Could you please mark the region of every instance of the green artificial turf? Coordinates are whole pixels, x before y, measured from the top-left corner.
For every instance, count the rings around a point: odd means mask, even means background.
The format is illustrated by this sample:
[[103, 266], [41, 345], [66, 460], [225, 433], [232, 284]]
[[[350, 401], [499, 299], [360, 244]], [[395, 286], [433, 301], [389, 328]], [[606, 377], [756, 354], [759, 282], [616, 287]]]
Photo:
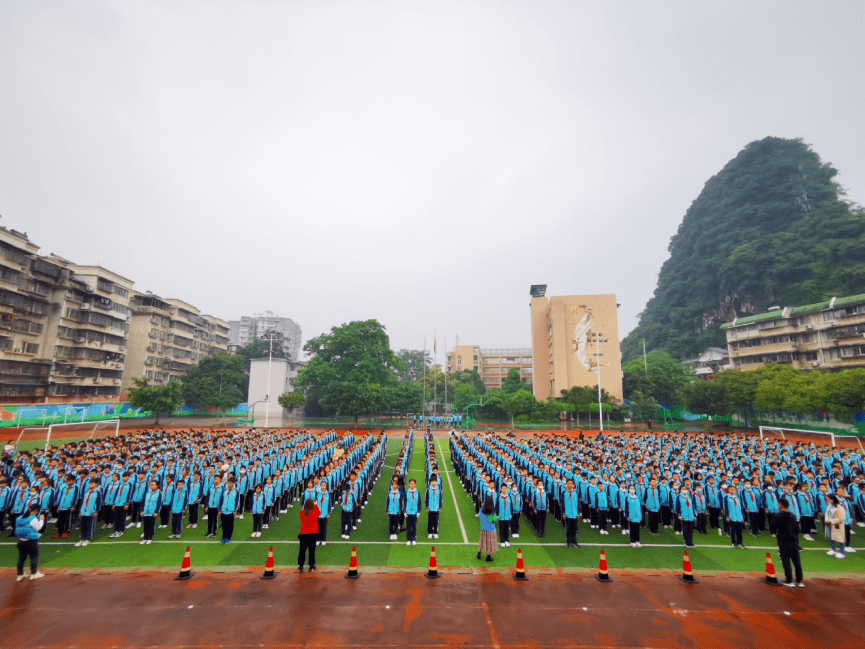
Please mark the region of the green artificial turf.
[[[327, 546], [317, 548], [317, 564], [325, 566], [347, 566], [352, 545], [357, 547], [359, 568], [382, 566], [427, 568], [431, 546], [435, 545], [438, 567], [515, 567], [517, 548], [522, 548], [526, 568], [598, 568], [599, 550], [605, 548], [609, 569], [682, 569], [682, 538], [665, 529], [656, 538], [642, 530], [643, 549], [630, 549], [628, 537], [612, 527], [607, 537], [580, 523], [578, 539], [582, 549], [564, 548], [564, 528], [549, 515], [544, 538], [538, 538], [529, 524], [522, 518], [519, 539], [511, 539], [511, 548], [501, 548], [492, 563], [475, 559], [479, 528], [473, 505], [454, 475], [446, 438], [435, 442], [443, 480], [444, 496], [437, 540], [427, 540], [425, 512], [418, 520], [418, 546], [406, 547], [404, 532], [398, 541], [389, 541], [385, 500], [393, 465], [403, 442], [402, 438], [390, 438], [386, 461], [357, 529], [348, 542], [340, 538], [338, 507], [334, 510], [329, 525]], [[40, 543], [40, 564], [51, 568], [179, 567], [186, 545], [191, 547], [192, 566], [263, 566], [269, 546], [273, 544], [276, 566], [296, 566], [299, 503], [294, 506], [258, 538], [251, 540], [252, 516], [237, 521], [231, 545], [219, 545], [219, 538], [204, 540], [207, 519], [201, 519], [197, 530], [184, 529], [181, 540], [165, 540], [171, 529], [157, 530], [152, 546], [139, 546], [140, 529], [129, 528], [121, 539], [108, 539], [111, 530], [96, 529], [93, 543], [85, 548], [73, 547], [79, 532], [74, 529], [69, 539], [54, 542], [47, 533]], [[746, 550], [731, 549], [728, 538], [711, 531], [706, 537], [695, 533], [695, 547], [689, 551], [694, 571], [734, 571], [761, 573], [764, 569], [767, 547], [771, 550], [777, 571], [782, 571], [773, 536], [755, 538], [745, 533]], [[861, 551], [842, 560], [826, 555], [826, 541], [802, 542], [805, 572], [865, 573], [864, 528], [853, 528], [860, 533], [852, 537], [853, 546]], [[415, 478], [423, 490], [423, 438], [415, 440], [408, 478]], [[14, 537], [0, 539], [0, 565], [13, 566], [17, 557]], [[454, 502], [455, 497], [466, 533], [465, 544]]]

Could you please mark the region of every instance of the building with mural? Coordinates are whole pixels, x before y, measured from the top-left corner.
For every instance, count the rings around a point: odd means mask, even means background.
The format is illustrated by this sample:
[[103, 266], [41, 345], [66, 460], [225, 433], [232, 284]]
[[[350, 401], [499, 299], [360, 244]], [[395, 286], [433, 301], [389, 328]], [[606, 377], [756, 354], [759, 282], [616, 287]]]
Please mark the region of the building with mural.
[[614, 294], [545, 297], [546, 285], [532, 285], [530, 293], [532, 297], [530, 307], [532, 328], [533, 382], [534, 396], [540, 400], [561, 396], [561, 392], [576, 386], [597, 386], [599, 373], [602, 388], [621, 402], [623, 396], [621, 362], [617, 317], [618, 305]]

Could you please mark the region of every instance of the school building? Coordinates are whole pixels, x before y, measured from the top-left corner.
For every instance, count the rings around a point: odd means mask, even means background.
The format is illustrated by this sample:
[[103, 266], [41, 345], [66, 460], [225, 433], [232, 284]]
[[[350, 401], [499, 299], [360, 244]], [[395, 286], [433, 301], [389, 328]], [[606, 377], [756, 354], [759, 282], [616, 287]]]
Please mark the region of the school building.
[[810, 369], [821, 368], [833, 371], [844, 369], [865, 367], [865, 294], [846, 297], [834, 297], [824, 302], [801, 306], [773, 307], [763, 313], [738, 318], [720, 327], [726, 333], [728, 353], [733, 368], [745, 370], [756, 369], [767, 363], [789, 364], [796, 369]]
[[488, 349], [473, 345], [461, 345], [457, 344], [452, 351], [447, 351], [446, 368], [446, 373], [457, 373], [467, 370], [473, 370], [478, 372], [487, 390], [500, 389], [504, 380], [511, 369], [518, 369], [522, 380], [533, 385], [533, 373], [532, 350], [528, 348], [510, 348]]
[[546, 297], [546, 285], [532, 285], [530, 308], [532, 328], [534, 383], [534, 395], [539, 401], [561, 396], [562, 391], [577, 386], [598, 386], [599, 374], [601, 387], [621, 402], [623, 397], [621, 359], [617, 319], [617, 302], [614, 294]]

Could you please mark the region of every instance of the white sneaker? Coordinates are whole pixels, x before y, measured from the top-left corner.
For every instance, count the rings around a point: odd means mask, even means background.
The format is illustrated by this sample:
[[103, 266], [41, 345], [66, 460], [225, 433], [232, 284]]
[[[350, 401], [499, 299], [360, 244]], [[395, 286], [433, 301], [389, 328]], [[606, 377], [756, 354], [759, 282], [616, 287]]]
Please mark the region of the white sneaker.
[[357, 527], [356, 526], [352, 526], [352, 530], [357, 530]]
[[318, 546], [322, 545], [321, 544], [321, 541], [317, 541], [316, 544]]
[[835, 556], [835, 554], [836, 554], [834, 550], [830, 550], [825, 553], [830, 556]]
[[30, 580], [40, 579], [40, 578], [44, 577], [44, 574], [37, 571], [36, 573], [30, 575]]
[[637, 547], [635, 543], [631, 542], [630, 545], [630, 547], [635, 548]]
[[865, 527], [865, 522], [859, 522], [855, 524], [859, 527]]
[[269, 525], [267, 524], [266, 524], [262, 526], [264, 530], [265, 529], [269, 529]]
[[251, 538], [255, 538], [256, 537], [256, 533], [254, 531], [250, 536]]
[[432, 539], [433, 537], [433, 535], [432, 534], [428, 534], [428, 539]]
[[435, 539], [438, 539], [439, 538], [439, 534], [437, 533], [433, 535]]
[[152, 544], [152, 540], [147, 540], [146, 543], [148, 545]]
[[359, 523], [362, 522], [362, 519], [360, 518], [359, 517], [357, 522]]
[[74, 547], [82, 547], [83, 545], [83, 541], [79, 541], [74, 544]]
[[16, 581], [21, 581], [27, 579], [27, 576], [23, 574], [17, 576]]
[[139, 542], [139, 545], [146, 545], [147, 543], [147, 541], [145, 540], [143, 540]]
[[407, 541], [406, 544], [407, 546], [411, 546], [412, 544], [412, 542], [411, 541]]
[[327, 541], [322, 541], [321, 544], [322, 546], [326, 546], [327, 545]]
[[811, 536], [810, 534], [807, 534], [803, 535], [803, 538], [808, 541], [812, 541], [814, 540]]
[[847, 546], [846, 548], [845, 546], [845, 551], [849, 553], [856, 553], [856, 551], [854, 548]]
[[627, 535], [630, 533], [626, 530], [622, 530], [622, 535]]
[[838, 553], [837, 554], [836, 552], [835, 557], [839, 559], [844, 559], [845, 557], [845, 555]]
[[136, 524], [131, 522], [130, 523], [126, 525], [126, 529], [128, 529], [132, 527], [135, 527]]
[[637, 542], [636, 545], [637, 548], [641, 548], [643, 547], [641, 543]]
[[415, 546], [417, 545], [417, 541], [412, 541], [412, 545]]
[[88, 546], [90, 543], [90, 541], [88, 540], [86, 540], [82, 542], [82, 546]]
[[135, 524], [136, 528], [140, 528], [142, 527], [142, 523], [140, 522]]

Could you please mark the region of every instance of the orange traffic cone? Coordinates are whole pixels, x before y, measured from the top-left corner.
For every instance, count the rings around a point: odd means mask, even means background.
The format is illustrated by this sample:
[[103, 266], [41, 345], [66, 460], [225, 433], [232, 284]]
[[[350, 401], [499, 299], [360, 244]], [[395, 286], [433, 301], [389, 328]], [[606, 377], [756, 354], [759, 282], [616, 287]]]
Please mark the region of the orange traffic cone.
[[440, 577], [440, 576], [437, 570], [437, 564], [436, 559], [435, 548], [431, 546], [431, 554], [429, 568], [426, 577], [430, 579], [436, 579]]
[[526, 581], [528, 580], [524, 566], [523, 558], [521, 549], [518, 547], [518, 551], [516, 567], [514, 578], [517, 581]]
[[608, 573], [606, 557], [605, 556], [605, 551], [602, 549], [600, 552], [600, 561], [598, 574], [596, 576], [596, 580], [603, 582], [611, 582], [612, 580]]
[[687, 583], [696, 584], [700, 582], [693, 576], [692, 571], [690, 559], [687, 551], [685, 551], [683, 561], [683, 573], [681, 577], [682, 581]]
[[266, 563], [264, 572], [260, 578], [263, 579], [272, 579], [276, 577], [276, 574], [274, 568], [274, 562], [273, 547], [270, 547]]
[[175, 577], [175, 580], [187, 580], [191, 578], [194, 573], [191, 573], [191, 568], [190, 547], [187, 547], [185, 553], [180, 571], [177, 577]]
[[350, 561], [347, 574], [346, 573], [345, 578], [356, 579], [360, 577], [357, 567], [357, 560], [356, 547], [352, 547]]
[[763, 581], [768, 584], [777, 586], [779, 583], [777, 579], [771, 555], [770, 553], [766, 553], [766, 575]]

